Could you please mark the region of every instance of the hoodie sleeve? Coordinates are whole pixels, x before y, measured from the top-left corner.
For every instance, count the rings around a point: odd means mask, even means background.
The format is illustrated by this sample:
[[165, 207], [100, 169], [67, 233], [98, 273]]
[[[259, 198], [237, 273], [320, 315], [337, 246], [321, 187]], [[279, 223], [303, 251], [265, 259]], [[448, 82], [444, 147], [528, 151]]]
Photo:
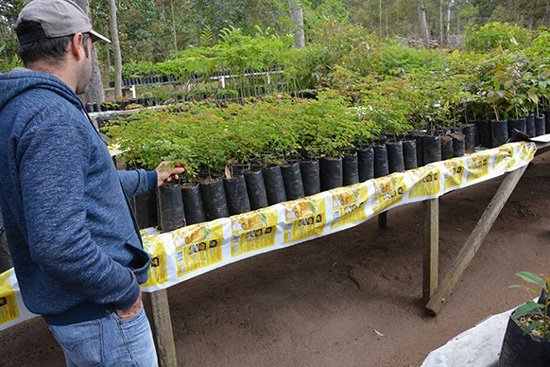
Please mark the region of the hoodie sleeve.
[[86, 300], [100, 304], [112, 304], [119, 309], [127, 309], [138, 299], [139, 287], [135, 276], [132, 271], [112, 259], [94, 242], [89, 231], [84, 225], [87, 213], [83, 200], [86, 175], [90, 164], [91, 142], [88, 130], [68, 113], [50, 108], [30, 121], [23, 132], [17, 146], [17, 160], [30, 254], [34, 262], [40, 265], [46, 274], [65, 286], [82, 294]]
[[155, 170], [150, 171], [146, 171], [142, 169], [127, 171], [122, 170], [118, 171], [118, 175], [123, 189], [128, 197], [131, 198], [138, 195], [153, 189], [157, 188], [157, 174]]

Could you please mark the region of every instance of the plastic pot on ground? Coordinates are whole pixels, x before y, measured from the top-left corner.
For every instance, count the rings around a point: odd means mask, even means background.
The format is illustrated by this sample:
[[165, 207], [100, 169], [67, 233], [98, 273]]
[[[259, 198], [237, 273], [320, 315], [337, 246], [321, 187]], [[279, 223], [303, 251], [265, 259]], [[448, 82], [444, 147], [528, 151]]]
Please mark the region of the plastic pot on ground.
[[500, 354], [498, 367], [546, 367], [550, 366], [550, 340], [529, 334], [525, 335], [523, 331], [513, 318], [513, 313], [508, 322]]

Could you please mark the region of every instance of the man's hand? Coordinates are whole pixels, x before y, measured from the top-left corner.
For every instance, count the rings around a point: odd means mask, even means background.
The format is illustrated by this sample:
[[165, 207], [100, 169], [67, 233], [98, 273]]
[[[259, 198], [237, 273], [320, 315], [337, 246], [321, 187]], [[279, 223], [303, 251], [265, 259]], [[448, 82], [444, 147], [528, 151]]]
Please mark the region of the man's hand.
[[116, 310], [116, 314], [118, 315], [120, 319], [127, 319], [132, 317], [138, 314], [141, 310], [143, 306], [142, 303], [142, 294], [141, 289], [137, 300], [136, 301], [129, 309], [125, 310]]
[[176, 163], [164, 161], [160, 163], [156, 169], [158, 181], [157, 179], [157, 186], [159, 187], [171, 182], [179, 179], [179, 174], [184, 173], [185, 169]]

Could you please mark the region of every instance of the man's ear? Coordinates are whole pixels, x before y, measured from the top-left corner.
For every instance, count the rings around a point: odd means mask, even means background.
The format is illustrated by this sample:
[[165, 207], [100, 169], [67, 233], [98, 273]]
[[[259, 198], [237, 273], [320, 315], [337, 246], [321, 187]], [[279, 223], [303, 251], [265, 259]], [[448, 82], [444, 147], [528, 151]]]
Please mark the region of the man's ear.
[[76, 33], [73, 37], [69, 47], [69, 51], [72, 56], [76, 59], [79, 60], [85, 57], [85, 53], [83, 44], [84, 35], [81, 33]]

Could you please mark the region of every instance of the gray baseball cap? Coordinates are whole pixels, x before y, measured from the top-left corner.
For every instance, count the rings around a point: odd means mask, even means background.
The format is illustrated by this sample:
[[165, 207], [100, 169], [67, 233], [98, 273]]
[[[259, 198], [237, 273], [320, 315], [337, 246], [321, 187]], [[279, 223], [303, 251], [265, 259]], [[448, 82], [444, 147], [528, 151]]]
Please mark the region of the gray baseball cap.
[[89, 18], [83, 9], [78, 4], [71, 0], [34, 0], [27, 4], [20, 13], [15, 26], [16, 27], [23, 21], [34, 21], [41, 25], [43, 32], [35, 32], [31, 34], [18, 34], [19, 41], [21, 45], [27, 44], [42, 39], [47, 39], [63, 37], [78, 33], [89, 33], [94, 41], [100, 40], [108, 43], [112, 43], [109, 39], [93, 30], [91, 26]]

